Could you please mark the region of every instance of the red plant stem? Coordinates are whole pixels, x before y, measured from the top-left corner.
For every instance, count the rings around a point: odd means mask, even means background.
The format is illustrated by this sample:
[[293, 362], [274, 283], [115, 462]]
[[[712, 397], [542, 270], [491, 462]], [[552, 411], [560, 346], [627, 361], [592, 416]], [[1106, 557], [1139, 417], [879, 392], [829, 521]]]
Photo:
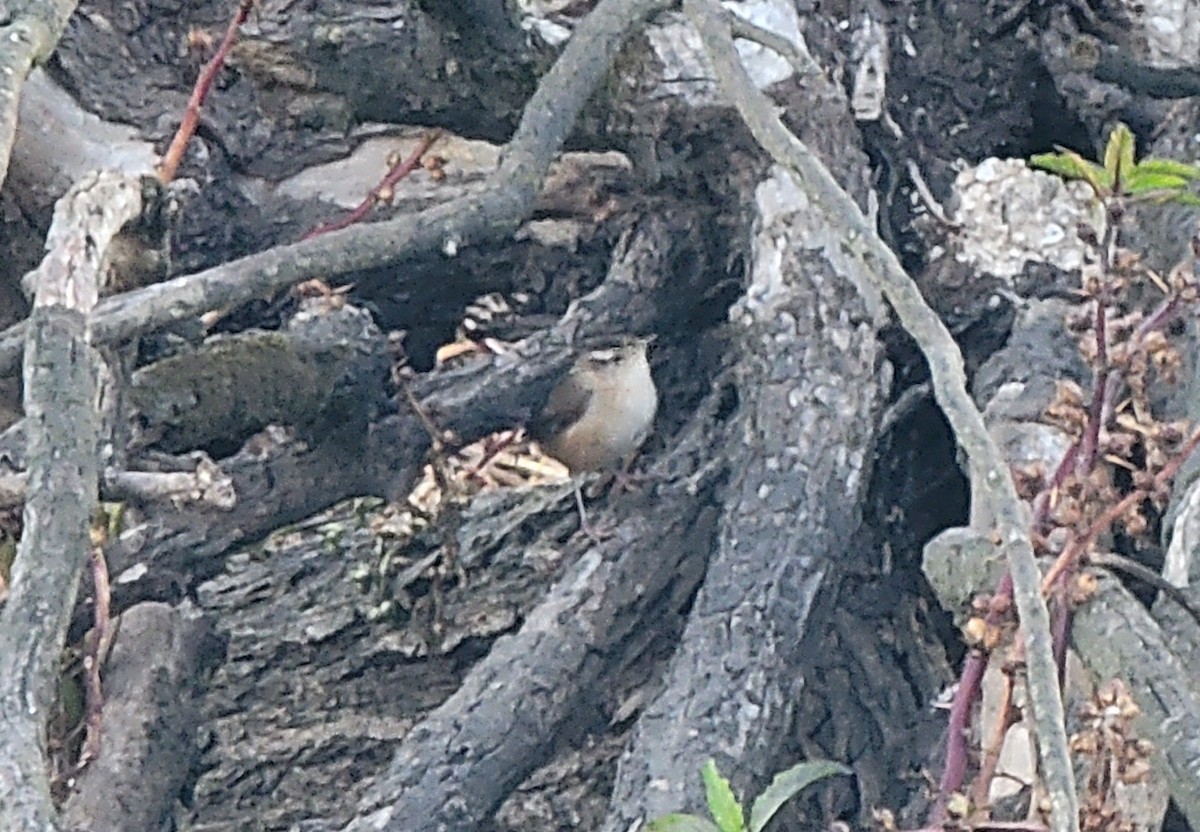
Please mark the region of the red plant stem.
[[158, 178], [165, 184], [174, 179], [186, 148], [198, 125], [201, 107], [208, 94], [232, 47], [240, 27], [245, 21], [254, 4], [254, 0], [241, 0], [236, 14], [228, 27], [219, 48], [203, 69], [194, 86], [181, 124], [157, 168]]
[[1099, 441], [1099, 437], [1104, 418], [1104, 408], [1112, 375], [1108, 360], [1106, 307], [1101, 299], [1097, 297], [1094, 324], [1096, 343], [1096, 367], [1093, 394], [1087, 424], [1082, 438], [1080, 451], [1075, 462], [1077, 475], [1084, 476], [1094, 467]]
[[101, 729], [104, 701], [100, 670], [107, 655], [111, 637], [111, 589], [108, 569], [102, 546], [94, 545], [89, 554], [93, 583], [93, 627], [85, 642], [84, 669], [85, 705], [85, 741], [79, 757], [79, 765], [83, 766], [100, 755], [102, 739]]
[[1061, 694], [1065, 686], [1065, 680], [1068, 636], [1073, 616], [1073, 612], [1060, 589], [1056, 596], [1057, 602], [1054, 606], [1051, 621], [1051, 628], [1052, 642], [1057, 668]]
[[[1053, 492], [1064, 484], [1068, 475], [1077, 469], [1080, 476], [1089, 473], [1095, 462], [1094, 454], [1087, 467], [1082, 464], [1083, 440], [1077, 440], [1068, 449], [1045, 488], [1033, 500], [1034, 513], [1031, 528], [1037, 533], [1045, 532], [1045, 520], [1049, 513], [1049, 501]], [[1134, 332], [1133, 342], [1138, 345], [1149, 333], [1162, 329], [1178, 316], [1181, 300], [1177, 295], [1164, 301]], [[1098, 438], [1100, 428], [1107, 419], [1119, 387], [1114, 383], [1116, 374], [1111, 370], [1103, 375], [1103, 405], [1097, 415], [1094, 405], [1089, 411], [1088, 433], [1094, 432]]]
[[[967, 656], [951, 708], [946, 749], [946, 760], [931, 817], [931, 825], [935, 826], [946, 822], [946, 807], [950, 795], [960, 790], [966, 777], [968, 724], [974, 703], [979, 700], [983, 675], [987, 662], [987, 654], [973, 649]], [[1128, 509], [1149, 495], [1139, 488], [1113, 506], [1092, 524], [1082, 537], [1077, 537], [1069, 543], [1043, 580], [1042, 591], [1048, 595], [1067, 569], [1076, 565], [1080, 557], [1097, 537]], [[1060, 686], [1064, 678], [1066, 636], [1071, 616], [1066, 604], [1058, 604], [1060, 612], [1053, 620], [1054, 639]], [[1169, 481], [1200, 443], [1200, 430], [1196, 430], [1176, 457], [1157, 474], [1156, 483], [1161, 484]], [[993, 595], [994, 600], [1012, 600], [1012, 576], [1006, 571], [1000, 580]], [[994, 610], [1005, 608], [1009, 605], [993, 603], [993, 608], [984, 619], [989, 627], [1000, 625], [1002, 615]], [[1072, 453], [1068, 452], [1059, 468], [1063, 468]], [[1048, 491], [1038, 497], [1047, 497], [1042, 506], [1048, 505]], [[1041, 521], [1035, 516], [1035, 525]]]
[[[1148, 489], [1135, 489], [1107, 510], [1090, 525], [1083, 535], [1075, 536], [1064, 549], [1043, 579], [1042, 586], [1043, 594], [1048, 594], [1061, 576], [1074, 566], [1095, 540], [1128, 510], [1151, 495]], [[1155, 478], [1155, 487], [1161, 487], [1171, 480], [1200, 443], [1200, 430], [1196, 430], [1174, 458], [1159, 471]]]
[[947, 808], [949, 796], [960, 790], [966, 777], [969, 724], [974, 703], [978, 701], [988, 657], [982, 650], [972, 649], [966, 658], [960, 680], [952, 702], [948, 724], [948, 732], [945, 763], [929, 826], [938, 827], [947, 821]]
[[1178, 314], [1181, 301], [1178, 295], [1172, 295], [1161, 303], [1136, 329], [1134, 335], [1134, 340], [1137, 344], [1151, 332], [1165, 328]]
[[[1096, 298], [1095, 327], [1097, 350], [1095, 384], [1084, 434], [1070, 445], [1045, 487], [1034, 498], [1031, 534], [1044, 534], [1053, 497], [1073, 472], [1082, 478], [1089, 474], [1097, 461], [1101, 428], [1109, 419], [1118, 389], [1116, 368], [1109, 367], [1106, 308], [1102, 294]], [[951, 708], [944, 768], [928, 828], [944, 828], [948, 821], [946, 812], [949, 795], [960, 790], [966, 777], [968, 724], [974, 703], [980, 699], [982, 681], [988, 658], [985, 652], [973, 648], [967, 656]], [[1053, 592], [1057, 600], [1051, 626], [1060, 689], [1065, 682], [1066, 644], [1073, 614], [1066, 601], [1061, 582], [1096, 538], [1127, 510], [1150, 495], [1140, 489], [1127, 496], [1091, 525], [1082, 538], [1076, 536], [1067, 546], [1042, 582], [1043, 595]], [[1163, 328], [1178, 315], [1184, 299], [1176, 292], [1157, 307], [1133, 333], [1132, 343], [1139, 346], [1149, 333]], [[1012, 576], [1006, 571], [995, 588], [992, 609], [985, 618], [987, 626], [1000, 626], [1002, 615], [996, 611], [1009, 608], [1012, 597]], [[1200, 442], [1200, 430], [1187, 441], [1176, 458], [1156, 475], [1156, 487], [1172, 479]], [[975, 789], [976, 805], [980, 805], [979, 795], [995, 769], [989, 761], [993, 748], [981, 762], [980, 776]], [[1110, 222], [1105, 245], [1107, 262], [1112, 262], [1112, 250], [1117, 236]], [[1200, 242], [1192, 241], [1197, 257], [1195, 271], [1200, 280]], [[977, 829], [993, 826], [986, 822]]]
[[1002, 684], [996, 711], [1003, 716], [996, 723], [993, 735], [984, 747], [985, 752], [980, 764], [972, 795], [971, 805], [978, 811], [989, 804], [990, 785], [995, 776], [1006, 735], [1013, 722], [1012, 698], [1013, 688], [1011, 672], [1007, 670], [1002, 675]]
[[442, 130], [433, 130], [420, 140], [412, 154], [391, 169], [385, 177], [369, 192], [367, 197], [354, 209], [341, 219], [320, 225], [307, 232], [301, 239], [305, 240], [347, 227], [364, 219], [373, 207], [384, 201], [382, 195], [385, 191], [389, 191], [402, 179], [415, 169], [424, 155], [442, 135]]

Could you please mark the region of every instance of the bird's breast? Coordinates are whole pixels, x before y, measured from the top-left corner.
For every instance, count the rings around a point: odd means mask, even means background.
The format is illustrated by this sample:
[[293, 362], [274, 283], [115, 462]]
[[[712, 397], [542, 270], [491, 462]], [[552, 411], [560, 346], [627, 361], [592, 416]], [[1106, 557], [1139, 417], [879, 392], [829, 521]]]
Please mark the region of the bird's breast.
[[657, 411], [657, 393], [647, 365], [642, 372], [632, 374], [621, 382], [595, 391], [587, 409], [581, 418], [546, 445], [548, 451], [575, 472], [617, 467], [641, 445], [649, 431]]

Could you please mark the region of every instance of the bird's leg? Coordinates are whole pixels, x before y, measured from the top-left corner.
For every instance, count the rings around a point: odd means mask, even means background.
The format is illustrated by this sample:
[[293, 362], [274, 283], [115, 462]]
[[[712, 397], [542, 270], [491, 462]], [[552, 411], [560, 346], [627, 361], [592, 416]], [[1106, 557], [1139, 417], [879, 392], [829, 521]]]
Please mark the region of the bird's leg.
[[643, 473], [632, 473], [629, 469], [631, 468], [636, 455], [631, 455], [625, 459], [621, 466], [615, 470], [597, 475], [586, 487], [587, 497], [594, 499], [607, 492], [613, 494], [624, 492], [635, 492], [640, 490], [640, 485], [648, 476]]
[[580, 519], [581, 527], [585, 530], [589, 528], [589, 524], [583, 494], [583, 487], [582, 484], [575, 487], [574, 492], [575, 499]]
[[594, 527], [588, 519], [583, 492], [584, 483], [576, 486], [574, 491], [576, 503], [580, 519], [580, 529], [595, 543], [599, 543], [613, 535], [615, 529], [609, 526], [601, 527]]
[[614, 487], [620, 491], [629, 492], [635, 492], [640, 490], [641, 486], [650, 476], [645, 472], [632, 472], [631, 469], [636, 457], [636, 452], [626, 458], [623, 465], [614, 473]]

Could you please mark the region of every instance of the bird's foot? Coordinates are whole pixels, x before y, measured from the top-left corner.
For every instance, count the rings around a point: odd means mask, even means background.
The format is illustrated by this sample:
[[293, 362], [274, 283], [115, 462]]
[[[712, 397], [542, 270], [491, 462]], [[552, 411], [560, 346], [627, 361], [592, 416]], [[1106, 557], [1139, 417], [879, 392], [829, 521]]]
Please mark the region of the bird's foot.
[[611, 519], [600, 523], [594, 523], [589, 520], [583, 498], [582, 487], [575, 489], [575, 495], [578, 512], [580, 519], [580, 530], [594, 543], [600, 543], [614, 535], [618, 524]]
[[584, 522], [581, 526], [581, 531], [595, 544], [600, 544], [614, 536], [619, 525], [615, 520], [610, 520], [598, 523]]
[[619, 492], [637, 492], [642, 490], [643, 485], [652, 479], [651, 475], [644, 472], [633, 472], [626, 470], [620, 470], [614, 476], [613, 480], [614, 488]]

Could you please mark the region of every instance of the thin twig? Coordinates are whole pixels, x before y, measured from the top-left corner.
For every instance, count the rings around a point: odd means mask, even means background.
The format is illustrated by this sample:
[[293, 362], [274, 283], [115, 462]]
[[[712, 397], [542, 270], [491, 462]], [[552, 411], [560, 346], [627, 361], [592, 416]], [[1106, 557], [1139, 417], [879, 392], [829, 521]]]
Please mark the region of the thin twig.
[[990, 787], [998, 769], [1002, 750], [1009, 730], [1015, 723], [1015, 712], [1012, 706], [1014, 689], [1013, 681], [1010, 668], [1005, 668], [1001, 675], [1001, 680], [997, 703], [994, 709], [997, 715], [991, 738], [981, 744], [984, 750], [972, 795], [971, 804], [977, 811], [989, 805]]
[[379, 184], [372, 188], [359, 205], [342, 218], [322, 224], [305, 233], [300, 239], [306, 240], [347, 227], [365, 219], [373, 208], [389, 199], [385, 195], [390, 193], [398, 183], [420, 164], [422, 157], [442, 135], [442, 131], [436, 129], [427, 133], [418, 143], [415, 149], [409, 156], [392, 167]]
[[[604, 77], [630, 29], [646, 17], [673, 5], [672, 0], [619, 0], [614, 14], [632, 15], [628, 27], [610, 26], [605, 4], [597, 5], [576, 31], [527, 104], [515, 134], [505, 147], [498, 169], [489, 176], [479, 191], [418, 212], [379, 223], [356, 225], [293, 244], [280, 246], [195, 274], [166, 281], [106, 299], [98, 304], [92, 317], [93, 337], [99, 343], [118, 342], [213, 309], [232, 306], [254, 297], [269, 296], [313, 277], [326, 278], [395, 264], [421, 254], [436, 252], [455, 257], [463, 248], [506, 237], [528, 216], [553, 158], [558, 154], [592, 92]], [[26, 324], [21, 322], [0, 333], [0, 375], [15, 367], [21, 355]]]
[[102, 736], [101, 729], [104, 701], [101, 679], [101, 671], [111, 647], [112, 622], [111, 615], [111, 589], [107, 564], [103, 551], [102, 543], [92, 546], [89, 556], [93, 586], [93, 626], [86, 639], [83, 660], [86, 703], [85, 708], [86, 735], [78, 763], [79, 769], [100, 755]]
[[760, 26], [732, 11], [725, 10], [733, 37], [756, 43], [778, 54], [785, 59], [798, 74], [803, 75], [819, 74], [820, 68], [812, 57], [802, 50], [788, 38]]
[[1200, 609], [1192, 601], [1184, 591], [1170, 583], [1157, 572], [1142, 564], [1115, 553], [1099, 552], [1089, 556], [1088, 561], [1092, 564], [1123, 572], [1150, 585], [1163, 593], [1183, 609], [1196, 623], [1200, 626]]
[[[1152, 489], [1135, 489], [1109, 508], [1093, 521], [1082, 535], [1076, 535], [1068, 544], [1047, 572], [1041, 582], [1042, 592], [1047, 595], [1059, 579], [1068, 571], [1076, 567], [1083, 556], [1091, 547], [1099, 536], [1109, 530], [1121, 516], [1150, 497]], [[1154, 488], [1162, 488], [1174, 478], [1178, 471], [1200, 444], [1200, 430], [1196, 430], [1184, 445], [1178, 454], [1155, 475]]]
[[906, 168], [909, 175], [919, 196], [929, 212], [938, 222], [942, 227], [952, 231], [960, 231], [964, 225], [960, 222], [954, 221], [947, 216], [943, 207], [937, 200], [923, 176], [917, 163], [910, 158], [906, 163]]
[[1115, 386], [1115, 371], [1109, 364], [1107, 325], [1107, 311], [1103, 292], [1095, 301], [1094, 323], [1096, 350], [1093, 397], [1088, 409], [1088, 418], [1081, 444], [1080, 452], [1076, 459], [1076, 474], [1082, 478], [1094, 467], [1109, 389]]
[[157, 167], [158, 178], [164, 183], [173, 182], [187, 146], [194, 133], [199, 121], [201, 108], [228, 56], [241, 26], [245, 21], [254, 4], [254, 0], [241, 0], [238, 10], [228, 27], [219, 48], [201, 72], [190, 96], [183, 119], [168, 149]]

